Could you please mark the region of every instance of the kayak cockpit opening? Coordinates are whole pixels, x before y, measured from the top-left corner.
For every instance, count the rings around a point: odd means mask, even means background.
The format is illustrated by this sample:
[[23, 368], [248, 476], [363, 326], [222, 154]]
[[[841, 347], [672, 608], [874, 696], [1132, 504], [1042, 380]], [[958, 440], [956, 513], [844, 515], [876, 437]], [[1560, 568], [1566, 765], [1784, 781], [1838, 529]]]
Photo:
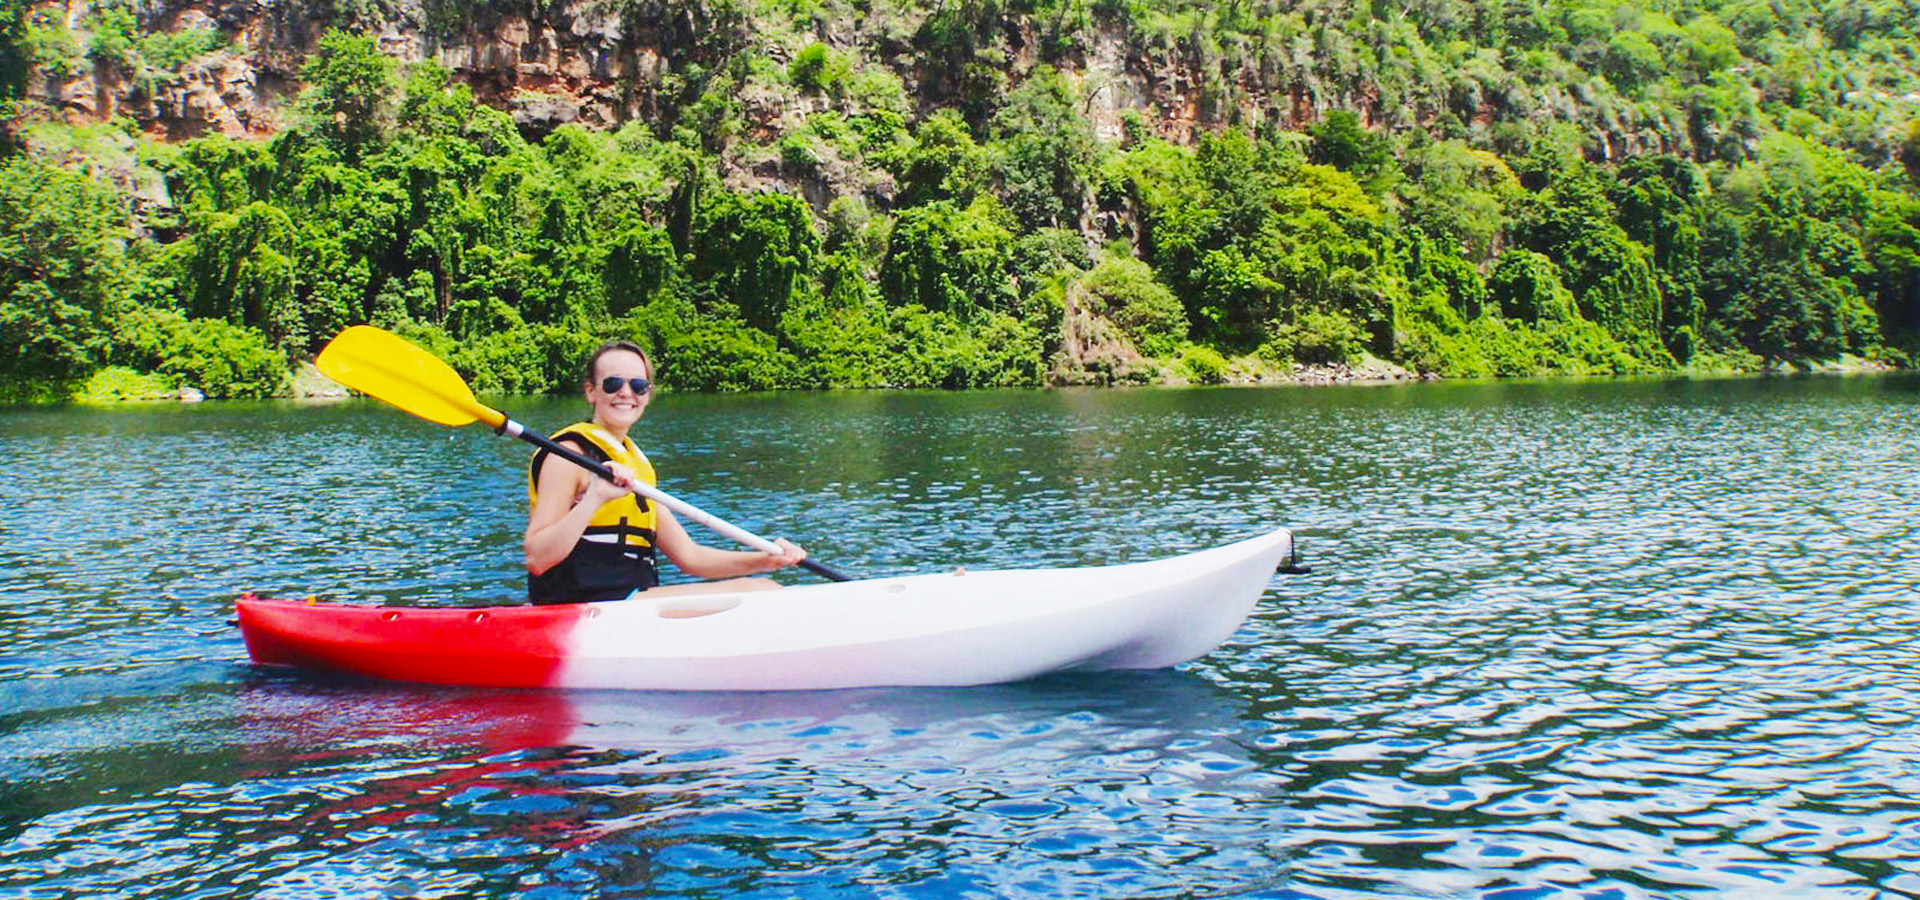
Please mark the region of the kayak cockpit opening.
[[744, 598], [738, 595], [693, 595], [689, 596], [667, 598], [658, 602], [655, 609], [656, 615], [662, 618], [674, 619], [695, 618], [716, 614], [736, 608], [742, 603]]

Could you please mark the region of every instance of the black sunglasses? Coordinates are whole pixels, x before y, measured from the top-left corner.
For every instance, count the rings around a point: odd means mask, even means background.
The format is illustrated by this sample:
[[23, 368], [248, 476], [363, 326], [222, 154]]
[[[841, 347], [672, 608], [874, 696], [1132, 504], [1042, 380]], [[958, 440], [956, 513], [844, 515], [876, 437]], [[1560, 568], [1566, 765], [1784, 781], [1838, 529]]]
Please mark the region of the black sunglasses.
[[623, 378], [614, 376], [604, 378], [601, 384], [604, 393], [611, 394], [618, 393], [623, 384], [630, 386], [636, 396], [648, 394], [652, 386], [650, 379], [643, 377]]

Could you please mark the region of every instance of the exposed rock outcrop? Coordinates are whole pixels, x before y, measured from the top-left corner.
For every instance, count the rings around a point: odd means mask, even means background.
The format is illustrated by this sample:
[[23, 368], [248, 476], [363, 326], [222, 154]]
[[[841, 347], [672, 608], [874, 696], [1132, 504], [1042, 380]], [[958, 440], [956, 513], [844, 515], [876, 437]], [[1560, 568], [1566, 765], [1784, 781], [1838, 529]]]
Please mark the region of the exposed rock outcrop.
[[[474, 89], [481, 101], [511, 112], [528, 131], [540, 132], [571, 121], [606, 128], [652, 112], [669, 53], [698, 58], [705, 29], [733, 26], [710, 21], [697, 4], [653, 13], [614, 13], [619, 5], [585, 0], [528, 5], [539, 13], [475, 11], [473, 5], [428, 0], [399, 0], [384, 7], [391, 15], [353, 25], [379, 38], [382, 49], [404, 62], [437, 61]], [[271, 134], [287, 126], [290, 103], [298, 95], [300, 70], [322, 35], [338, 21], [327, 4], [264, 0], [167, 0], [141, 8], [142, 31], [217, 30], [229, 47], [189, 62], [173, 73], [141, 63], [77, 59], [66, 76], [44, 73], [33, 82], [31, 98], [62, 112], [72, 122], [99, 122], [126, 115], [157, 137], [180, 139], [215, 132], [237, 136]], [[65, 22], [83, 48], [91, 37], [92, 7], [84, 0], [36, 4], [43, 18]]]
[[[1121, 137], [1127, 110], [1139, 110], [1154, 132], [1179, 144], [1230, 124], [1302, 129], [1334, 107], [1355, 110], [1368, 127], [1432, 126], [1443, 119], [1484, 129], [1498, 117], [1550, 121], [1608, 109], [1592, 124], [1598, 153], [1608, 158], [1751, 137], [1720, 134], [1711, 123], [1648, 121], [1616, 98], [1577, 96], [1593, 86], [1528, 85], [1508, 73], [1453, 73], [1444, 84], [1427, 74], [1395, 76], [1401, 81], [1427, 79], [1389, 93], [1363, 73], [1371, 50], [1334, 31], [1260, 37], [1230, 36], [1218, 47], [1200, 48], [1183, 33], [1140, 34], [1097, 19], [1066, 43], [1043, 41], [1030, 18], [1004, 16], [990, 33], [974, 36], [978, 56], [953, 56], [918, 46], [926, 12], [888, 7], [850, 20], [810, 23], [809, 32], [744, 20], [736, 5], [709, 0], [556, 0], [474, 3], [463, 0], [384, 0], [379, 4], [290, 0], [147, 0], [139, 6], [143, 33], [214, 29], [230, 48], [192, 61], [174, 72], [78, 58], [65, 74], [39, 73], [31, 96], [75, 121], [96, 122], [127, 115], [156, 137], [181, 138], [202, 134], [265, 135], [286, 127], [302, 65], [327, 29], [341, 23], [378, 36], [384, 49], [403, 61], [436, 60], [492, 107], [510, 111], [532, 137], [569, 122], [610, 129], [638, 117], [658, 122], [665, 111], [690, 103], [691, 73], [708, 72], [744, 47], [779, 65], [798, 47], [783, 44], [817, 39], [892, 68], [923, 105], [963, 102], [966, 80], [982, 71], [1016, 83], [1041, 62], [1042, 44], [1053, 47], [1050, 60], [1080, 86], [1086, 114], [1104, 139]], [[64, 22], [84, 48], [95, 20], [90, 0], [43, 0], [34, 6], [43, 17]], [[757, 110], [757, 98], [741, 97], [749, 114], [779, 120], [789, 97]], [[349, 19], [347, 9], [362, 9], [369, 18]]]

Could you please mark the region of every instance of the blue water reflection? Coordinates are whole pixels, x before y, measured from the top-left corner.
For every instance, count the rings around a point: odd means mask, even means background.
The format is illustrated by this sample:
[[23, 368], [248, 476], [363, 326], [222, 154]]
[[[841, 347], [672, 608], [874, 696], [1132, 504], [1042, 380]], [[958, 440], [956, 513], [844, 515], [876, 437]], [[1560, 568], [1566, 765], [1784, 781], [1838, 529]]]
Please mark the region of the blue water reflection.
[[[40, 817], [9, 845], [9, 862], [66, 891], [89, 892], [140, 883], [186, 893], [211, 881], [240, 892], [316, 896], [420, 895], [591, 889], [596, 893], [831, 895], [898, 882], [936, 891], [1001, 896], [1057, 885], [1134, 895], [1165, 885], [1168, 866], [1180, 866], [1189, 885], [1204, 858], [1226, 886], [1244, 880], [1237, 866], [1267, 857], [1257, 814], [1224, 815], [1257, 799], [1267, 781], [1248, 758], [1241, 702], [1197, 674], [1169, 671], [1067, 678], [968, 690], [871, 690], [786, 694], [660, 694], [460, 690], [325, 682], [307, 677], [245, 676], [220, 694], [225, 714], [210, 716], [232, 742], [211, 750], [231, 769], [227, 779], [156, 786], [136, 807], [95, 803]], [[1223, 828], [1240, 830], [1242, 847], [1222, 846]]]
[[[367, 403], [0, 413], [0, 766], [0, 897], [1608, 897], [1920, 897], [1920, 598], [1912, 500], [1920, 486], [1919, 382], [1891, 379], [1435, 385], [1370, 390], [1120, 391], [661, 397], [641, 436], [670, 488], [754, 528], [803, 538], [823, 560], [865, 573], [1130, 561], [1195, 549], [1286, 523], [1303, 535], [1316, 575], [1276, 582], [1251, 620], [1218, 652], [1178, 671], [1076, 677], [981, 689], [718, 695], [477, 691], [353, 683], [251, 669], [227, 618], [240, 591], [435, 604], [503, 603], [519, 596], [524, 451], [487, 434], [419, 424]], [[515, 413], [552, 428], [579, 404], [528, 400]]]

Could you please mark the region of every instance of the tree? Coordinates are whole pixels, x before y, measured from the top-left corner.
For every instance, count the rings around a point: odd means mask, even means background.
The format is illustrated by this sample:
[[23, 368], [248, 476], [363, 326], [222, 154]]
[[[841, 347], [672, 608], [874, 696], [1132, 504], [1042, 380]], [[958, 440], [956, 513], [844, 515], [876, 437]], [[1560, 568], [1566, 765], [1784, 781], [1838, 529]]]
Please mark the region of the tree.
[[1551, 188], [1532, 199], [1515, 234], [1523, 245], [1558, 262], [1585, 318], [1592, 320], [1654, 364], [1671, 364], [1659, 339], [1663, 308], [1648, 249], [1628, 237], [1614, 221], [1615, 210], [1607, 198], [1600, 173], [1581, 163], [1562, 175]]
[[1916, 119], [1909, 123], [1906, 133], [1898, 148], [1898, 156], [1910, 179], [1920, 185], [1920, 119]]
[[991, 168], [987, 154], [975, 141], [964, 119], [952, 109], [942, 109], [929, 116], [915, 131], [912, 144], [893, 157], [903, 189], [901, 203], [908, 207], [938, 200], [951, 200], [962, 205], [971, 203], [975, 195], [984, 185]]
[[561, 323], [571, 320], [580, 325], [604, 311], [603, 277], [599, 267], [602, 250], [595, 245], [596, 227], [577, 188], [540, 149], [529, 147], [508, 155], [492, 158], [472, 193], [472, 220], [454, 227], [454, 234], [470, 243], [462, 262], [466, 284], [455, 283], [456, 305], [461, 298], [480, 305], [500, 301], [529, 323]]
[[1478, 263], [1490, 259], [1511, 221], [1508, 210], [1522, 195], [1518, 179], [1504, 161], [1489, 151], [1472, 149], [1465, 141], [1449, 140], [1433, 143], [1408, 157], [1411, 170], [1417, 172], [1404, 193], [1408, 206], [1403, 220], [1418, 226], [1444, 245], [1454, 246], [1468, 259]]
[[1010, 7], [1006, 0], [958, 0], [938, 4], [914, 36], [915, 46], [924, 52], [926, 75], [922, 89], [930, 98], [944, 101], [942, 105], [957, 103], [967, 122], [983, 124], [994, 100], [1004, 93], [1004, 66], [993, 65], [994, 59], [986, 52], [1005, 22]]
[[1769, 184], [1742, 209], [1716, 208], [1704, 230], [1702, 258], [1708, 261], [1702, 284], [1709, 334], [1717, 344], [1738, 344], [1770, 361], [1821, 359], [1862, 349], [1878, 335], [1878, 317], [1847, 273], [1864, 264], [1857, 244], [1829, 223], [1809, 216], [1801, 192], [1789, 186]]
[[[400, 220], [392, 224], [387, 253], [403, 252], [406, 266], [428, 274], [433, 289], [427, 303], [394, 303], [390, 309], [369, 310], [369, 317], [390, 316], [440, 323], [446, 320], [456, 300], [456, 289], [467, 273], [467, 251], [481, 230], [482, 213], [474, 195], [483, 161], [479, 145], [458, 137], [446, 135], [400, 142], [381, 154], [376, 162], [382, 177], [380, 187], [394, 192]], [[396, 267], [391, 257], [371, 256], [379, 234], [374, 232], [355, 242], [367, 248], [370, 260], [390, 272]]]
[[[1133, 177], [1151, 239], [1150, 262], [1182, 300], [1199, 337], [1250, 347], [1265, 341], [1271, 329], [1307, 311], [1340, 312], [1384, 343], [1394, 300], [1406, 291], [1404, 276], [1391, 262], [1396, 249], [1387, 231], [1383, 212], [1351, 175], [1329, 166], [1308, 164], [1286, 146], [1256, 141], [1237, 128], [1203, 138], [1190, 166], [1166, 165], [1162, 175], [1142, 166]], [[1129, 154], [1157, 154], [1151, 144]]]
[[604, 271], [608, 312], [615, 316], [622, 316], [662, 295], [682, 289], [679, 257], [664, 229], [640, 222], [614, 236], [609, 248]]
[[17, 156], [0, 164], [0, 341], [9, 351], [0, 355], [0, 379], [23, 381], [39, 379], [66, 380], [82, 376], [103, 359], [112, 323], [125, 301], [131, 275], [126, 258], [127, 225], [120, 200], [111, 190], [78, 173], [32, 159]]
[[[299, 181], [280, 199], [280, 208], [288, 210], [295, 232], [292, 253], [296, 263], [296, 333], [313, 349], [347, 325], [373, 318], [377, 311], [367, 308], [374, 294], [377, 274], [382, 275], [401, 257], [406, 238], [407, 194], [401, 183], [382, 172], [348, 166], [316, 153], [301, 165]], [[415, 315], [426, 310], [406, 310]]]
[[893, 228], [879, 274], [882, 296], [893, 306], [913, 305], [966, 318], [978, 310], [1012, 311], [1017, 301], [1009, 266], [1013, 234], [1002, 220], [1006, 212], [989, 198], [983, 198], [965, 208], [946, 200], [902, 211]]
[[1682, 363], [1690, 357], [1703, 324], [1700, 285], [1701, 206], [1708, 196], [1705, 176], [1692, 162], [1672, 156], [1641, 156], [1628, 161], [1619, 169], [1611, 194], [1621, 229], [1630, 239], [1651, 249], [1651, 260], [1662, 303], [1661, 338], [1669, 350]]
[[[167, 178], [169, 190], [178, 206], [189, 216], [220, 210], [232, 211], [251, 203], [265, 201], [272, 195], [285, 161], [297, 161], [314, 141], [298, 132], [287, 132], [270, 143], [237, 140], [221, 135], [211, 135], [185, 144], [176, 158], [163, 161], [161, 167]], [[338, 158], [329, 151], [323, 151], [326, 161]]]
[[1102, 316], [1113, 323], [1139, 351], [1148, 356], [1168, 356], [1187, 338], [1187, 323], [1184, 310], [1172, 292], [1155, 278], [1151, 266], [1130, 257], [1110, 254], [1077, 282], [1081, 290], [1076, 296], [1087, 312]]
[[1615, 33], [1608, 43], [1602, 64], [1608, 79], [1625, 93], [1637, 96], [1643, 88], [1666, 74], [1666, 65], [1661, 51], [1646, 35], [1636, 30], [1625, 30]]
[[1027, 228], [1078, 227], [1100, 148], [1091, 124], [1081, 112], [1074, 89], [1056, 69], [1045, 65], [1037, 67], [1029, 78], [1006, 95], [1005, 103], [993, 118], [993, 128], [1001, 149], [1000, 174], [1006, 205]]
[[405, 132], [425, 136], [429, 135], [444, 136], [459, 134], [474, 114], [476, 103], [470, 86], [452, 83], [450, 71], [435, 61], [428, 60], [413, 65], [408, 71], [397, 125]]
[[1685, 26], [1686, 38], [1681, 48], [1682, 60], [1696, 79], [1703, 81], [1738, 62], [1741, 56], [1738, 46], [1738, 36], [1711, 14], [1704, 14], [1692, 20]]
[[1328, 112], [1324, 120], [1308, 129], [1312, 139], [1309, 151], [1311, 161], [1350, 173], [1377, 194], [1388, 185], [1389, 178], [1395, 171], [1391, 143], [1388, 138], [1362, 127], [1358, 115], [1348, 110], [1335, 109]]
[[1877, 192], [1865, 236], [1865, 248], [1874, 270], [1872, 281], [1877, 310], [1888, 333], [1912, 339], [1920, 333], [1920, 199], [1909, 193]]
[[316, 132], [337, 144], [349, 159], [358, 160], [370, 145], [383, 137], [392, 124], [391, 98], [398, 88], [395, 61], [381, 52], [375, 35], [359, 35], [333, 28], [321, 38], [318, 49], [301, 70], [307, 87], [300, 98]]
[[213, 211], [192, 221], [194, 235], [168, 246], [160, 259], [177, 284], [189, 318], [219, 318], [263, 332], [276, 347], [304, 341], [296, 295], [296, 227], [285, 211], [265, 202], [253, 202], [234, 212]]
[[1503, 316], [1529, 324], [1547, 321], [1564, 321], [1579, 317], [1573, 295], [1563, 284], [1558, 266], [1546, 256], [1529, 250], [1516, 249], [1502, 255], [1487, 283], [1489, 300]]
[[776, 328], [800, 280], [812, 269], [820, 242], [813, 229], [811, 211], [801, 199], [783, 193], [737, 194], [722, 191], [700, 210], [693, 234], [689, 277], [708, 307], [731, 304], [749, 326], [769, 331]]
[[25, 45], [29, 24], [28, 15], [32, 4], [10, 0], [0, 6], [0, 104], [23, 97], [31, 58]]

